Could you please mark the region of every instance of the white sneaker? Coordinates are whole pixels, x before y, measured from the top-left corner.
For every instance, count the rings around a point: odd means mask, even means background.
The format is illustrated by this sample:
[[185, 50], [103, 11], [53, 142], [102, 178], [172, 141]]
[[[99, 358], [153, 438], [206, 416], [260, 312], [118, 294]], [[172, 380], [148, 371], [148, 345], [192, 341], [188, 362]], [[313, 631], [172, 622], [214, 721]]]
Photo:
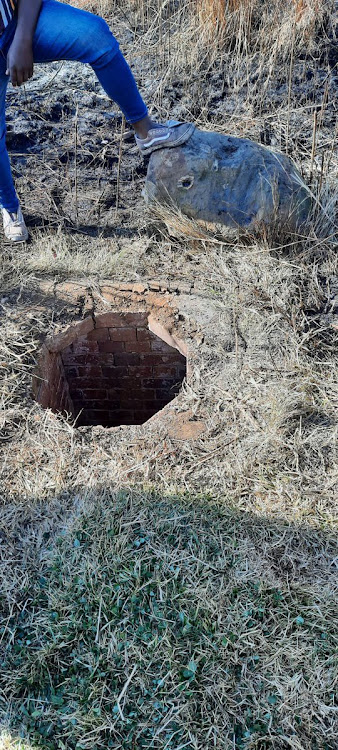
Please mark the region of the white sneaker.
[[6, 209], [2, 209], [3, 218], [3, 222], [4, 232], [7, 239], [13, 242], [18, 243], [27, 241], [29, 235], [21, 210], [20, 205], [16, 213], [9, 213]]

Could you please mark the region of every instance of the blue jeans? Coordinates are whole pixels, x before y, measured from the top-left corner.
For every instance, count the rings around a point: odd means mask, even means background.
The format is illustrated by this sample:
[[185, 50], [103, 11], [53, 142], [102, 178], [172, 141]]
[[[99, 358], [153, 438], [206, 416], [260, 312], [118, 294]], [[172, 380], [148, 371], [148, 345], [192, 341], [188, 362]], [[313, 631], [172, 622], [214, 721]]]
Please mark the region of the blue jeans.
[[[55, 0], [44, 0], [42, 5], [33, 40], [33, 49], [34, 61], [38, 63], [63, 60], [73, 60], [90, 64], [108, 96], [119, 105], [128, 122], [135, 123], [147, 115], [147, 108], [139, 93], [133, 74], [119, 49], [118, 43], [104, 20], [100, 17]], [[7, 52], [12, 42], [16, 28], [16, 20], [13, 20], [0, 39], [0, 207], [5, 208], [10, 212], [16, 212], [19, 204], [18, 198], [14, 187], [6, 145], [5, 102], [8, 77], [5, 73]]]

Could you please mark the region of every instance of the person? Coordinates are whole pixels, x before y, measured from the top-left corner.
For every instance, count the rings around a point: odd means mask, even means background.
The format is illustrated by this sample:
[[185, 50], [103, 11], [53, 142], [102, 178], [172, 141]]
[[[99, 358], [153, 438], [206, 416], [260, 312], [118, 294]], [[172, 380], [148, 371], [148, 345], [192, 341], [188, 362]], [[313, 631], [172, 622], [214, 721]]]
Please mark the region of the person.
[[136, 142], [142, 154], [147, 155], [160, 148], [176, 147], [187, 141], [193, 129], [192, 123], [180, 123], [172, 121], [164, 125], [152, 120], [137, 87], [134, 77], [107, 23], [99, 16], [56, 0], [0, 0], [0, 207], [2, 211], [4, 232], [7, 239], [13, 242], [25, 242], [28, 238], [28, 233], [14, 186], [6, 144], [5, 104], [7, 85], [10, 80], [14, 87], [20, 87], [33, 76], [34, 63], [68, 60], [79, 61], [90, 65], [110, 99], [117, 103], [134, 131]]

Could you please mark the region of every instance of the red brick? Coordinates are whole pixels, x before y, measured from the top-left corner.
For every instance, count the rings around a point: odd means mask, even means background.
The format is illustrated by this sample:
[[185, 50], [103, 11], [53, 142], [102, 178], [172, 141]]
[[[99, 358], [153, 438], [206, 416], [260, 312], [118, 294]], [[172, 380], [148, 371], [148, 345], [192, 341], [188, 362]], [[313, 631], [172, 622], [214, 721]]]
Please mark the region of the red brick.
[[118, 411], [123, 405], [121, 402], [113, 401], [107, 402], [107, 410], [110, 413]]
[[150, 332], [148, 328], [137, 328], [137, 338], [139, 342], [147, 341], [147, 342], [151, 340], [153, 336], [155, 335]]
[[129, 393], [123, 394], [123, 398], [121, 398], [121, 403], [123, 402], [124, 406], [129, 408], [130, 404], [136, 408], [136, 406], [139, 408], [143, 406], [144, 402], [143, 398], [142, 397], [142, 391], [138, 391], [133, 394]]
[[85, 412], [82, 412], [76, 422], [76, 426], [93, 426], [97, 425], [96, 420], [92, 419], [88, 416], [87, 416]]
[[133, 412], [134, 410], [134, 404], [130, 403], [132, 402], [124, 401], [122, 400], [119, 405], [119, 409], [122, 410], [130, 412]]
[[109, 340], [109, 329], [107, 328], [101, 328], [97, 329], [92, 330], [94, 331], [89, 332], [87, 337], [91, 342], [91, 340], [96, 341], [102, 341]]
[[171, 354], [175, 351], [178, 351], [173, 348], [174, 347], [169, 346], [166, 342], [161, 339], [157, 337], [155, 337], [151, 342], [151, 347], [152, 351], [158, 351], [164, 354]]
[[125, 325], [132, 326], [136, 328], [141, 328], [148, 327], [148, 313], [139, 311], [141, 312], [134, 312], [136, 313], [126, 312], [124, 315]]
[[78, 389], [75, 389], [71, 391], [71, 397], [73, 401], [78, 403], [80, 402], [82, 403], [84, 399], [83, 398], [83, 391]]
[[67, 384], [65, 378], [62, 376], [60, 376], [60, 377], [57, 389], [57, 395], [61, 398], [67, 387]]
[[166, 360], [162, 359], [161, 355], [152, 353], [147, 353], [147, 352], [143, 354], [140, 354], [140, 361], [141, 365], [150, 366], [160, 364], [164, 361]]
[[122, 342], [131, 341], [136, 341], [136, 329], [131, 327], [126, 327], [122, 328], [109, 328], [109, 333], [111, 341], [124, 341]]
[[105, 366], [114, 367], [115, 365], [114, 353], [110, 352], [101, 352], [99, 358], [100, 366], [103, 367]]
[[102, 365], [102, 370], [103, 376], [109, 379], [110, 384], [112, 384], [113, 383], [115, 379], [122, 377], [126, 374], [126, 368], [122, 366], [117, 366], [106, 364], [108, 365]]
[[138, 354], [124, 353], [120, 354], [116, 354], [115, 357], [115, 361], [117, 366], [130, 365], [136, 365], [139, 363], [140, 359]]
[[80, 379], [78, 378], [70, 378], [67, 382], [68, 385], [68, 389], [69, 393], [73, 393], [74, 391], [80, 387], [79, 384]]
[[131, 366], [133, 367], [127, 368], [123, 376], [119, 380], [120, 384], [125, 388], [129, 387], [133, 393], [134, 388], [140, 388], [140, 384], [144, 378], [135, 378], [134, 371], [138, 368], [135, 366]]
[[131, 377], [137, 381], [141, 378], [146, 377], [151, 377], [153, 373], [153, 366], [151, 366], [140, 364], [142, 365], [134, 366], [129, 366], [128, 371], [128, 372], [130, 376]]
[[127, 381], [125, 384], [124, 380], [122, 381], [121, 381], [119, 390], [120, 392], [120, 396], [121, 400], [133, 398], [135, 397], [135, 390]]
[[81, 341], [76, 342], [73, 346], [73, 351], [75, 356], [81, 355], [89, 353], [97, 353], [99, 350], [97, 341], [89, 340], [86, 339]]
[[[88, 388], [92, 388], [98, 385], [97, 381], [98, 380], [87, 377], [82, 377], [84, 378], [70, 379], [69, 378], [69, 382], [68, 382], [70, 390], [76, 389], [78, 390], [82, 390]], [[102, 388], [102, 381], [100, 381], [100, 385]]]
[[141, 354], [149, 352], [150, 354], [150, 343], [148, 342], [139, 342], [135, 340], [136, 341], [126, 341], [125, 346], [126, 353], [127, 352], [136, 353]]
[[73, 353], [68, 353], [63, 360], [63, 364], [65, 368], [74, 367], [78, 366], [77, 365], [77, 360]]
[[68, 381], [68, 387], [70, 391], [74, 391], [73, 390], [80, 387], [80, 381], [84, 380], [86, 379], [80, 378], [69, 378]]
[[154, 378], [144, 378], [142, 381], [142, 386], [144, 389], [153, 388], [157, 389], [161, 387], [161, 388], [166, 386], [163, 386], [164, 381], [163, 378], [156, 378], [152, 377]]
[[131, 410], [127, 409], [123, 409], [125, 408], [120, 404], [122, 403], [114, 404], [112, 403], [110, 406], [109, 411], [110, 415], [119, 415], [121, 411], [124, 412], [128, 412]]
[[122, 327], [126, 325], [124, 313], [108, 312], [95, 317], [95, 330], [102, 328], [107, 328], [111, 327], [113, 328], [118, 327]]
[[45, 343], [49, 351], [54, 352], [60, 352], [70, 345], [73, 341], [86, 334], [94, 327], [91, 316], [76, 324], [71, 326], [61, 333], [47, 339]]
[[108, 341], [104, 342], [99, 342], [99, 346], [100, 352], [113, 354], [117, 352], [123, 352], [124, 350], [124, 342], [122, 341]]
[[[102, 368], [96, 364], [91, 364], [89, 362], [87, 366], [78, 366], [77, 371], [78, 377], [85, 377], [100, 378], [102, 375]], [[67, 377], [73, 377], [71, 373], [72, 371], [67, 370]]]
[[105, 400], [107, 397], [107, 391], [104, 389], [100, 388], [94, 389], [96, 388], [86, 388], [81, 392], [83, 393], [83, 397], [87, 400], [93, 399], [98, 400]]
[[83, 403], [86, 409], [101, 411], [105, 411], [107, 413], [108, 411], [111, 407], [109, 400], [103, 401], [105, 400], [87, 400]]
[[65, 371], [70, 367], [74, 367], [83, 366], [87, 364], [93, 364], [98, 365], [99, 354], [95, 355], [91, 353], [85, 354], [80, 354], [68, 361], [68, 359], [64, 363]]
[[62, 376], [56, 373], [55, 374], [54, 384], [50, 383], [50, 387], [53, 392], [54, 397], [56, 397], [60, 394], [62, 394], [64, 387], [63, 388], [63, 383]]
[[177, 380], [181, 379], [180, 378], [177, 372], [177, 368], [161, 363], [163, 364], [154, 365], [152, 369], [153, 369], [153, 373], [154, 377], [166, 377], [164, 378], [173, 377], [177, 377]]
[[149, 353], [145, 352], [142, 358], [146, 364], [150, 364], [158, 365], [162, 364], [175, 365], [177, 364], [177, 357], [174, 355], [159, 352], [157, 353], [153, 352]]
[[75, 367], [66, 367], [68, 368], [64, 368], [65, 375], [67, 378], [68, 380], [68, 377], [74, 378], [78, 377], [78, 375], [79, 373], [77, 368]]
[[149, 406], [150, 405], [154, 403], [155, 399], [155, 390], [151, 389], [147, 389], [143, 391], [142, 392], [142, 397], [143, 403]]

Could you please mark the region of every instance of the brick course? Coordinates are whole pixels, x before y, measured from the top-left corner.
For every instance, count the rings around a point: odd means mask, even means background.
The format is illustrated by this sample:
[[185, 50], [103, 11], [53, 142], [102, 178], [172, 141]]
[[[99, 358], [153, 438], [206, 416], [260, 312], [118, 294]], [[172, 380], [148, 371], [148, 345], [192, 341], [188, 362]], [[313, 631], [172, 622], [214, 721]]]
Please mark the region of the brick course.
[[[49, 352], [46, 346], [40, 364], [41, 378], [37, 393], [37, 400], [45, 407], [57, 412], [69, 412], [77, 420], [76, 425], [100, 425], [108, 427], [124, 424], [142, 424], [173, 399], [178, 393], [186, 373], [186, 358], [171, 344], [176, 342], [165, 329], [159, 328], [160, 337], [148, 328], [147, 313], [108, 312], [99, 316], [89, 325], [79, 327], [79, 337], [70, 339], [68, 330], [63, 340], [62, 333], [58, 335], [58, 350], [53, 341]], [[76, 327], [72, 328], [73, 335]]]

